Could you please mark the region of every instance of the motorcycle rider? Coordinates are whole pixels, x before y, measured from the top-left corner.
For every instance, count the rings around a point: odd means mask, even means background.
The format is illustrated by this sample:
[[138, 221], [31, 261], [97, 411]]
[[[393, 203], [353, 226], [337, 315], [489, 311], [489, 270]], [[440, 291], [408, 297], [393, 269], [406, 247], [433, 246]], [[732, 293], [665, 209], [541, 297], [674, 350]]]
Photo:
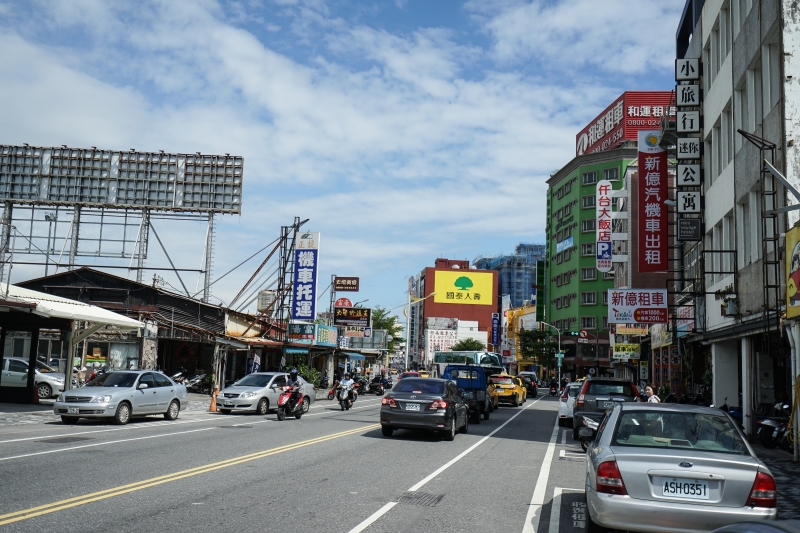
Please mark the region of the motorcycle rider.
[[340, 386], [348, 391], [348, 397], [350, 401], [355, 401], [355, 400], [352, 388], [355, 382], [351, 379], [351, 375], [348, 371], [345, 375], [344, 379], [340, 381]]
[[292, 368], [290, 372], [289, 376], [287, 380], [287, 386], [293, 387], [290, 404], [293, 409], [300, 397], [300, 388], [302, 387], [302, 383], [299, 378], [297, 368]]

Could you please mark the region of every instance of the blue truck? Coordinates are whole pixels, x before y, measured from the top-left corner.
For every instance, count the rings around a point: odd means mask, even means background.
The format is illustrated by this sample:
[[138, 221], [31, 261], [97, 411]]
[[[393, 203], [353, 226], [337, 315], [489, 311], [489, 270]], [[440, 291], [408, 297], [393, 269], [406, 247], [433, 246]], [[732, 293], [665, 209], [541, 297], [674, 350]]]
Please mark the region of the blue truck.
[[474, 365], [455, 365], [447, 365], [442, 375], [442, 379], [447, 379], [454, 382], [458, 388], [462, 389], [464, 398], [468, 406], [471, 423], [479, 424], [482, 416], [487, 421], [493, 408], [492, 402], [487, 391], [488, 384], [485, 369], [480, 366]]

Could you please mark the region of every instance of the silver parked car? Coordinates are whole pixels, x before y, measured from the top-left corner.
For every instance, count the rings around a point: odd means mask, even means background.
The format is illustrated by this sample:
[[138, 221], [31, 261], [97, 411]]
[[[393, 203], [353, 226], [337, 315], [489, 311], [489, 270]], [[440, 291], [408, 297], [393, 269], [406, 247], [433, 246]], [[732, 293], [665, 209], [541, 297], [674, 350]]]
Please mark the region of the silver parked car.
[[[625, 402], [617, 405], [607, 412], [589, 449], [585, 492], [588, 510], [587, 523], [589, 532], [605, 532], [606, 528], [654, 533], [693, 532], [707, 531], [739, 521], [773, 519], [777, 516], [777, 493], [774, 479], [770, 471], [755, 455], [738, 427], [728, 415], [718, 409], [686, 405]], [[580, 433], [591, 433], [590, 428], [582, 428]]]
[[[36, 360], [35, 369], [34, 385], [39, 399], [48, 399], [56, 396], [64, 390], [64, 382], [65, 376], [49, 366]], [[2, 359], [2, 376], [0, 379], [0, 385], [7, 387], [25, 387], [27, 384], [29, 363], [27, 359], [15, 357], [11, 357]]]
[[138, 371], [114, 371], [103, 374], [80, 388], [67, 391], [59, 396], [54, 406], [54, 413], [61, 416], [63, 423], [74, 423], [80, 418], [109, 418], [118, 424], [126, 424], [131, 417], [156, 414], [163, 414], [165, 419], [173, 420], [178, 417], [181, 407], [187, 404], [188, 396], [185, 386], [174, 382], [169, 378], [159, 372], [142, 370]]
[[[280, 393], [280, 388], [286, 385], [288, 373], [278, 372], [256, 372], [248, 375], [222, 390], [217, 396], [217, 409], [224, 414], [228, 414], [232, 411], [253, 411], [259, 414], [266, 414], [269, 410], [277, 408], [277, 404]], [[303, 413], [307, 412], [315, 399], [316, 391], [312, 385], [299, 376], [299, 380], [303, 383], [301, 391], [304, 395], [303, 404]]]

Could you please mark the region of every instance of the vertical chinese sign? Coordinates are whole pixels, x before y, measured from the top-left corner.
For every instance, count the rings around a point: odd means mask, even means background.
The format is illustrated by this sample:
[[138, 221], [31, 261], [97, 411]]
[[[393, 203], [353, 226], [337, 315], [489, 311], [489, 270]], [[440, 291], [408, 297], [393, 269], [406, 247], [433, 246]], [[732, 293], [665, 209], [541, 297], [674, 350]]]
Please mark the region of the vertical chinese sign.
[[602, 180], [597, 183], [596, 190], [596, 267], [599, 272], [609, 272], [612, 267], [612, 248], [611, 244], [612, 236], [612, 199], [611, 201], [612, 187], [611, 182], [607, 180]]
[[291, 316], [292, 320], [312, 321], [316, 319], [316, 299], [320, 232], [305, 232], [298, 235], [294, 256], [293, 301]]
[[500, 313], [492, 313], [491, 332], [491, 343], [494, 349], [496, 350], [500, 343]]
[[656, 272], [668, 270], [668, 214], [666, 206], [663, 202], [668, 199], [667, 192], [667, 152], [659, 145], [661, 133], [659, 130], [643, 130], [638, 132], [638, 234], [638, 272]]

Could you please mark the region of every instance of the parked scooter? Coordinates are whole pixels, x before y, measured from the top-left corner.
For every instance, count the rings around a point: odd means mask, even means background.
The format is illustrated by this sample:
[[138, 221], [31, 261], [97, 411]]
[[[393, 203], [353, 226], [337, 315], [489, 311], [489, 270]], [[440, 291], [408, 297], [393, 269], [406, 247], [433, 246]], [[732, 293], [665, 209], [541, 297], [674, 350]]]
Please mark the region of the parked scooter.
[[[296, 419], [301, 419], [303, 412], [303, 394], [300, 387], [294, 387], [286, 385], [288, 386], [281, 387], [281, 393], [278, 399], [277, 418], [282, 421], [288, 416], [294, 415]], [[292, 397], [294, 393], [297, 393], [297, 397], [296, 401], [292, 402]]]
[[198, 393], [204, 393], [204, 385], [203, 381], [206, 375], [204, 374], [199, 374], [189, 378], [184, 381], [185, 386], [188, 391]]
[[339, 380], [335, 380], [333, 384], [333, 386], [328, 392], [327, 399], [332, 401], [335, 397], [336, 390], [339, 386]]
[[372, 381], [369, 385], [368, 392], [373, 393], [377, 395], [382, 396], [385, 392], [384, 386], [381, 378], [378, 376], [372, 380]]
[[793, 445], [789, 441], [788, 437], [789, 429], [789, 418], [787, 414], [790, 409], [790, 405], [779, 402], [774, 405], [776, 416], [760, 420], [757, 435], [760, 443], [766, 448], [773, 449], [779, 446], [789, 451], [793, 450]]
[[579, 430], [579, 438], [581, 443], [581, 447], [584, 452], [587, 451], [590, 445], [594, 440], [599, 426], [598, 422], [588, 417], [583, 417], [583, 426]]
[[321, 380], [320, 384], [320, 388], [325, 389], [329, 388], [329, 379], [327, 373], [326, 373]]

